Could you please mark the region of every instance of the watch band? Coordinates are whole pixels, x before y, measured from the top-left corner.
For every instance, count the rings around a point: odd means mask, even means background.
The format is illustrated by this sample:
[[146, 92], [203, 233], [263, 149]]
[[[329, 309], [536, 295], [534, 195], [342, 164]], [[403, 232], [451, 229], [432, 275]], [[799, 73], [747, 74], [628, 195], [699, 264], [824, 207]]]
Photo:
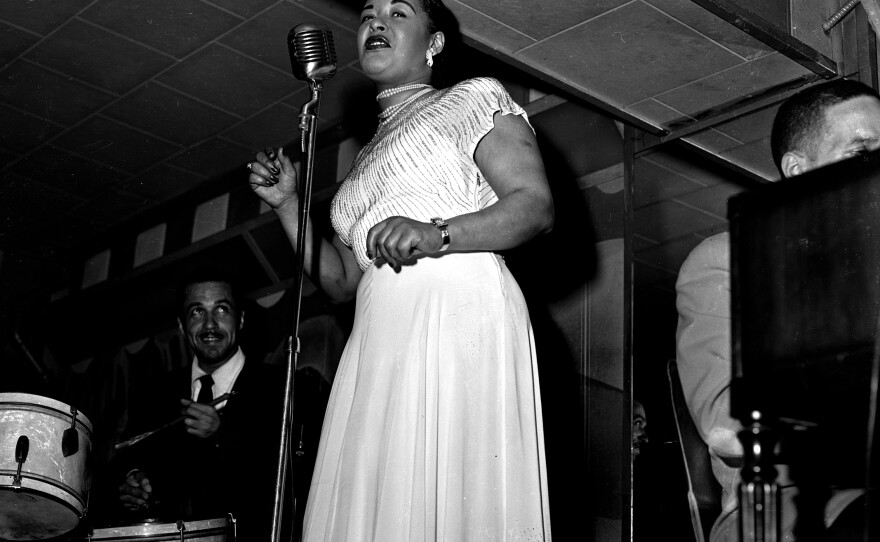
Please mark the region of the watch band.
[[442, 245], [439, 250], [440, 252], [445, 251], [448, 247], [450, 243], [450, 236], [448, 230], [448, 225], [446, 221], [439, 217], [435, 217], [430, 219], [432, 224], [440, 231], [442, 238]]

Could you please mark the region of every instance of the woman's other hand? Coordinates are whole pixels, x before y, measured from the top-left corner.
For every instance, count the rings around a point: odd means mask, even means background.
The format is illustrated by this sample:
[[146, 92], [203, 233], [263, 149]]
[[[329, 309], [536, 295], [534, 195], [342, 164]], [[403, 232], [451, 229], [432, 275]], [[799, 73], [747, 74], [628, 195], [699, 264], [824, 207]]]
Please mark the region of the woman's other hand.
[[257, 153], [255, 161], [248, 163], [249, 174], [248, 181], [253, 191], [271, 207], [277, 209], [291, 202], [295, 203], [298, 199], [297, 173], [294, 165], [284, 152], [283, 148], [276, 149], [268, 148], [264, 151]]
[[440, 232], [433, 224], [422, 222], [399, 216], [394, 216], [381, 221], [370, 229], [367, 236], [367, 254], [371, 259], [380, 258], [396, 269], [403, 262], [420, 253], [436, 253], [442, 246], [442, 236]]

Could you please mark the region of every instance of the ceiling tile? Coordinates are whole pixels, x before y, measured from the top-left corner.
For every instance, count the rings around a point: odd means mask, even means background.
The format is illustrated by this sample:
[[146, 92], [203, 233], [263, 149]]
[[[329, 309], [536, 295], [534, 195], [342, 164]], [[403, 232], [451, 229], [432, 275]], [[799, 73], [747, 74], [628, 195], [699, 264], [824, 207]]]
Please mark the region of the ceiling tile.
[[0, 72], [0, 100], [47, 120], [68, 126], [80, 121], [88, 115], [97, 111], [114, 99], [113, 95], [100, 91], [71, 78], [62, 76], [26, 61], [17, 61]]
[[[252, 149], [256, 151], [268, 147], [286, 146], [292, 143], [296, 144], [299, 140], [299, 110], [283, 104], [275, 104], [266, 110], [231, 128], [223, 133], [223, 137], [243, 147]], [[320, 140], [320, 134], [316, 135]]]
[[44, 35], [58, 27], [94, 0], [53, 0], [48, 2], [44, 1], [22, 0], [3, 0], [0, 4], [0, 19]]
[[[292, 93], [283, 99], [283, 103], [299, 111], [303, 105], [311, 100], [311, 93], [310, 88], [307, 83], [294, 80], [290, 89]], [[332, 88], [339, 85], [338, 77], [343, 73], [341, 69], [334, 78], [324, 84], [325, 92], [328, 86]], [[323, 112], [324, 108], [320, 106], [319, 118]]]
[[118, 224], [131, 218], [151, 206], [152, 202], [142, 197], [118, 192], [114, 190], [110, 190], [69, 212], [72, 217], [92, 220], [100, 223], [111, 224]]
[[633, 231], [648, 238], [661, 243], [687, 235], [696, 229], [707, 229], [722, 223], [718, 218], [698, 210], [683, 205], [673, 200], [666, 200], [642, 208], [634, 215]]
[[0, 67], [11, 62], [38, 41], [38, 37], [0, 22]]
[[211, 0], [211, 3], [246, 18], [251, 17], [255, 15], [269, 6], [278, 2], [278, 0]]
[[733, 148], [742, 144], [742, 142], [737, 140], [714, 129], [707, 129], [687, 137], [684, 139], [698, 146], [699, 148], [712, 150], [714, 152], [722, 152]]
[[155, 49], [181, 58], [226, 32], [241, 22], [241, 18], [202, 2], [194, 0], [151, 0], [147, 2], [133, 2], [129, 0], [99, 0], [79, 16], [84, 19], [145, 44]]
[[14, 171], [21, 175], [53, 185], [66, 191], [84, 198], [93, 197], [117, 183], [123, 178], [123, 173], [107, 166], [64, 151], [55, 147], [47, 146], [38, 150], [12, 166]]
[[226, 110], [233, 114], [246, 117], [268, 106], [291, 92], [292, 84], [295, 80], [292, 75], [283, 73], [217, 44], [213, 44], [191, 56], [188, 60], [173, 67], [159, 77], [159, 81], [188, 94]]
[[456, 0], [446, 0], [446, 4], [456, 17], [459, 23], [462, 34], [478, 39], [483, 44], [492, 49], [512, 53], [535, 43], [535, 39], [524, 34]]
[[331, 21], [335, 21], [343, 27], [354, 33], [360, 24], [360, 13], [365, 2], [358, 0], [288, 0], [294, 2], [298, 5], [311, 11], [318, 15]]
[[717, 72], [669, 91], [659, 93], [655, 98], [659, 101], [675, 109], [684, 111], [692, 115], [727, 103], [760, 93], [778, 85], [797, 80], [813, 74], [808, 69], [778, 53], [774, 53], [724, 71], [719, 65]]
[[755, 111], [746, 115], [742, 115], [729, 121], [714, 126], [714, 129], [723, 134], [743, 143], [747, 143], [766, 138], [771, 131], [774, 120], [779, 107], [779, 103], [774, 106]]
[[173, 58], [165, 56], [92, 25], [76, 20], [72, 20], [28, 53], [27, 58], [56, 70], [118, 94], [126, 92], [159, 72], [173, 62]]
[[136, 127], [156, 134], [161, 137], [185, 145], [190, 145], [219, 133], [240, 120], [238, 118], [157, 83], [148, 83], [107, 108], [103, 113], [108, 116]]
[[632, 249], [634, 253], [637, 253], [648, 249], [652, 247], [658, 246], [661, 244], [653, 240], [642, 237], [638, 232], [634, 232], [632, 240]]
[[339, 66], [344, 66], [358, 59], [354, 28], [346, 28], [325, 20], [318, 20], [313, 13], [301, 8], [299, 4], [281, 3], [243, 25], [222, 39], [221, 43], [254, 58], [267, 63], [286, 73], [292, 73], [291, 64], [287, 41], [289, 31], [298, 24], [309, 22], [315, 22], [326, 26], [333, 34], [334, 48]]
[[140, 175], [122, 182], [115, 187], [118, 191], [122, 191], [158, 202], [172, 199], [195, 188], [206, 181], [206, 177], [201, 177], [191, 172], [161, 164]]
[[677, 275], [682, 263], [686, 258], [694, 247], [701, 241], [701, 238], [693, 236], [687, 236], [657, 245], [638, 252], [633, 256], [637, 261], [646, 263], [656, 268], [663, 269], [675, 275]]
[[625, 107], [626, 111], [637, 117], [647, 121], [659, 128], [662, 128], [670, 122], [689, 118], [685, 114], [670, 107], [652, 98], [647, 99]]
[[[351, 68], [341, 69], [333, 79], [325, 82], [319, 110], [319, 118], [330, 124], [336, 124], [343, 121], [346, 125], [365, 123], [374, 128], [379, 110], [375, 97], [376, 90], [374, 84], [360, 71]], [[305, 93], [295, 101], [299, 110], [308, 100], [309, 96]], [[285, 100], [288, 105], [294, 102], [292, 97]]]
[[675, 173], [689, 179], [700, 186], [709, 186], [729, 181], [737, 176], [728, 170], [711, 161], [701, 157], [696, 153], [674, 143], [670, 145], [654, 149], [642, 157], [659, 167]]
[[179, 151], [179, 147], [163, 141], [106, 118], [95, 117], [59, 137], [54, 143], [60, 147], [90, 159], [104, 162], [115, 168], [132, 173], [137, 173]]
[[708, 38], [729, 49], [747, 60], [753, 60], [762, 56], [772, 53], [773, 49], [731, 24], [727, 22], [690, 0], [643, 0], [704, 35]]
[[83, 199], [56, 187], [9, 172], [0, 173], [0, 216], [14, 216], [19, 215], [39, 217], [44, 215], [53, 216], [64, 214], [67, 210], [83, 203]]
[[56, 236], [61, 247], [75, 247], [91, 240], [100, 233], [107, 231], [108, 225], [91, 217], [82, 218], [66, 215], [56, 226], [46, 233], [49, 236]]
[[[598, 98], [617, 107], [623, 108], [662, 92], [679, 87], [697, 79], [744, 62], [741, 57], [711, 41], [699, 33], [640, 1], [636, 1], [583, 24], [572, 28], [522, 51], [516, 55], [533, 64], [545, 66], [547, 70], [585, 89]], [[671, 104], [674, 108], [684, 111], [693, 110], [690, 106], [681, 107]]]
[[683, 175], [674, 169], [669, 169], [648, 158], [636, 159], [634, 164], [633, 183], [633, 206], [637, 209], [664, 200], [704, 188], [705, 185]]
[[57, 229], [63, 234], [67, 233], [62, 229], [58, 229], [56, 225], [46, 223], [41, 215], [28, 216], [20, 213], [0, 215], [0, 240], [5, 250], [9, 250], [11, 254], [17, 253], [38, 258], [52, 258], [61, 250], [69, 247], [67, 238], [62, 240], [62, 235], [53, 235], [53, 230]]
[[541, 9], [536, 7], [536, 3], [531, 0], [508, 0], [501, 2], [494, 0], [460, 0], [461, 3], [527, 35], [538, 40], [554, 35], [582, 22], [590, 20], [624, 4], [631, 0], [594, 0], [587, 2], [580, 0], [567, 0], [554, 2], [553, 9]]
[[681, 202], [704, 211], [725, 220], [727, 219], [727, 202], [730, 197], [745, 190], [744, 186], [731, 183], [721, 183], [701, 190], [677, 197], [676, 199]]
[[243, 182], [246, 178], [245, 163], [253, 159], [256, 150], [242, 147], [230, 142], [215, 138], [188, 150], [184, 153], [168, 161], [172, 165], [193, 171], [201, 175], [213, 177], [222, 175], [240, 168]]
[[774, 163], [770, 152], [769, 139], [769, 134], [766, 138], [751, 142], [724, 152], [718, 155], [729, 161], [757, 174], [766, 179], [773, 180], [778, 180], [780, 175]]
[[0, 146], [12, 150], [20, 152], [27, 152], [51, 139], [59, 132], [60, 128], [46, 121], [6, 107], [0, 106]]

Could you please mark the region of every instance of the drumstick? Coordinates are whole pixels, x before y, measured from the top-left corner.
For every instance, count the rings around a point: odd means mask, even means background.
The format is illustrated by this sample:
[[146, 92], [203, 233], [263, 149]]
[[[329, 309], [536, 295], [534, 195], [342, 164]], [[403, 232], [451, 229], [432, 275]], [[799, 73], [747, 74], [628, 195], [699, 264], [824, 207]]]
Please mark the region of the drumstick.
[[[143, 433], [123, 442], [114, 445], [114, 449], [118, 450], [129, 447], [162, 430], [175, 425], [186, 419], [186, 415], [182, 415], [177, 418], [153, 430]], [[237, 394], [237, 391], [231, 391], [220, 396], [205, 404], [210, 406], [214, 406], [224, 401]]]

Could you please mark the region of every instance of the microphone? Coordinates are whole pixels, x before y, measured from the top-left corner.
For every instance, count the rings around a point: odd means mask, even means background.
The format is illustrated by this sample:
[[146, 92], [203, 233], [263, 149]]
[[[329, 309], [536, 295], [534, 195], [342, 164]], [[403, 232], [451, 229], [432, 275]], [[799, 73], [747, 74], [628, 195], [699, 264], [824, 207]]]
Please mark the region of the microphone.
[[305, 81], [321, 81], [332, 78], [336, 74], [337, 63], [332, 34], [327, 28], [313, 23], [304, 23], [294, 27], [288, 34], [288, 46], [293, 74], [297, 79]]

